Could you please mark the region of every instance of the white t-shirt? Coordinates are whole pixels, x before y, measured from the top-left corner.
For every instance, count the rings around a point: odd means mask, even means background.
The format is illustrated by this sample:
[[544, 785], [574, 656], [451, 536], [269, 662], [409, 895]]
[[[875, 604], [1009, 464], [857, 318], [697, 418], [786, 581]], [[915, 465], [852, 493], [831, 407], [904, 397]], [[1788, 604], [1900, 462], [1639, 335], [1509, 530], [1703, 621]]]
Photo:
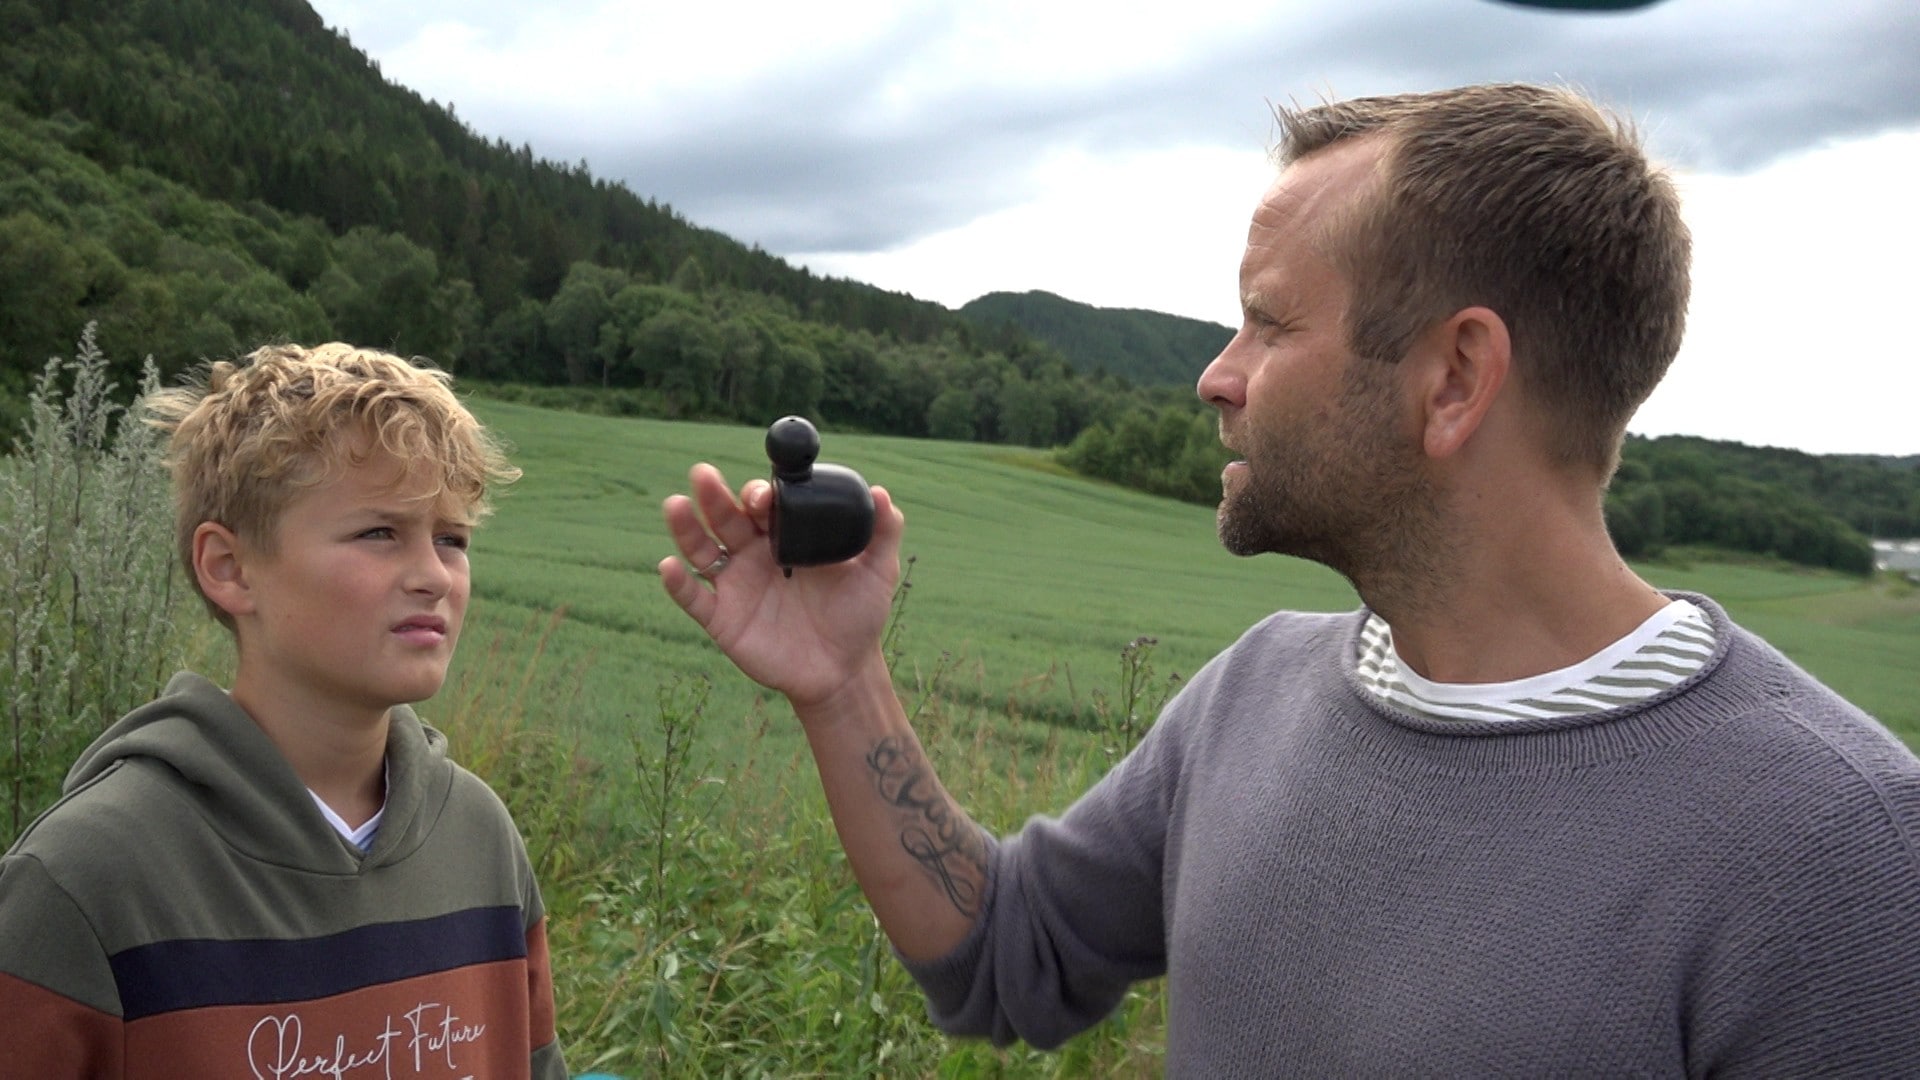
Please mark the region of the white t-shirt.
[[328, 822], [340, 835], [354, 845], [363, 853], [370, 851], [384, 814], [384, 793], [386, 786], [386, 766], [383, 762], [383, 803], [380, 809], [357, 829], [349, 826], [338, 813], [309, 788], [310, 794]]

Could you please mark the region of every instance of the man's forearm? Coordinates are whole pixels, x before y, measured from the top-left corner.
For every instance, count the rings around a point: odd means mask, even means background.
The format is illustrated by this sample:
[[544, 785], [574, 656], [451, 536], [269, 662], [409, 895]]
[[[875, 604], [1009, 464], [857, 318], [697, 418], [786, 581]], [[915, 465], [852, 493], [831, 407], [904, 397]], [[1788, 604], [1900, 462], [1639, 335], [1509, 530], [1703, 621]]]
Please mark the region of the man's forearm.
[[883, 662], [874, 663], [844, 691], [825, 703], [794, 707], [807, 734], [837, 830], [857, 880], [893, 945], [907, 958], [921, 962], [944, 956], [962, 941], [985, 906], [988, 879], [986, 837], [945, 790], [924, 753], [895, 694]]

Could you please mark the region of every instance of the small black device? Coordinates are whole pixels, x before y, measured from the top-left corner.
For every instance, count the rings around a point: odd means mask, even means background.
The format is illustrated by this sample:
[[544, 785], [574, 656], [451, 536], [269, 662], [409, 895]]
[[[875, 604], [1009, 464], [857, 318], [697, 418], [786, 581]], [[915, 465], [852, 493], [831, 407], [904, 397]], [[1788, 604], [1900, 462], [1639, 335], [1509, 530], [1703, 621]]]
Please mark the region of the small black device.
[[813, 424], [799, 416], [786, 416], [774, 422], [767, 431], [765, 448], [773, 469], [772, 483], [774, 491], [769, 540], [776, 561], [790, 577], [795, 566], [817, 566], [843, 561], [860, 555], [872, 538], [875, 510], [869, 485], [856, 471], [836, 464], [816, 463], [821, 441]]

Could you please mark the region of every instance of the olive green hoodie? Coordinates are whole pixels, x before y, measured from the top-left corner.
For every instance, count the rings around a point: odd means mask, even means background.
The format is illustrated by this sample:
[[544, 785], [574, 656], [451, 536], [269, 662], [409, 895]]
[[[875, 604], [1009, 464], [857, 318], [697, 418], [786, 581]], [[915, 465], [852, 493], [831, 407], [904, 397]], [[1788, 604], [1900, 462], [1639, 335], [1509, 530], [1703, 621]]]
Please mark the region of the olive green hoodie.
[[393, 709], [387, 745], [388, 788], [381, 828], [365, 855], [332, 828], [278, 749], [224, 691], [201, 677], [182, 673], [160, 697], [114, 724], [75, 762], [61, 800], [28, 829], [0, 862], [0, 1050], [10, 1075], [97, 1077], [566, 1075], [557, 1043], [541, 901], [522, 842], [504, 806], [485, 784], [446, 757], [444, 738], [404, 707]]

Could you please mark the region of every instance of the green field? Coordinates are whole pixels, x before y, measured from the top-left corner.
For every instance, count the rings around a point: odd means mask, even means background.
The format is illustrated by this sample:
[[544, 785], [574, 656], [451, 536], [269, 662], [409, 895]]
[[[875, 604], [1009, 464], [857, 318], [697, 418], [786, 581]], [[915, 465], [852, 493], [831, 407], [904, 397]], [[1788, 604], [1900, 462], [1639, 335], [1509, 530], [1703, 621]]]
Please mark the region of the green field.
[[[1287, 558], [1233, 558], [1217, 545], [1209, 510], [1058, 474], [1042, 453], [979, 445], [827, 433], [822, 458], [849, 465], [890, 490], [908, 518], [905, 554], [914, 560], [903, 624], [902, 682], [913, 688], [940, 672], [945, 697], [1026, 718], [1086, 727], [1117, 686], [1119, 650], [1141, 634], [1158, 639], [1152, 662], [1159, 675], [1190, 673], [1259, 618], [1276, 609], [1341, 610], [1358, 602], [1344, 581], [1320, 567]], [[768, 467], [755, 429], [586, 416], [481, 400], [477, 411], [511, 442], [526, 476], [504, 496], [475, 543], [475, 635], [506, 633], [563, 607], [566, 615], [549, 645], [549, 659], [581, 668], [582, 690], [568, 723], [591, 743], [624, 739], [633, 718], [663, 682], [699, 673], [714, 680], [712, 714], [749, 716], [757, 695], [659, 589], [654, 567], [671, 550], [659, 518], [660, 500], [682, 489], [693, 462], [712, 461], [737, 485]], [[1703, 564], [1689, 569], [1658, 565], [1640, 568], [1656, 585], [1707, 592], [1742, 622], [1909, 739], [1920, 744], [1920, 702], [1912, 692], [1920, 660], [1920, 595], [1830, 574]], [[478, 662], [483, 650], [469, 646], [462, 662]]]

